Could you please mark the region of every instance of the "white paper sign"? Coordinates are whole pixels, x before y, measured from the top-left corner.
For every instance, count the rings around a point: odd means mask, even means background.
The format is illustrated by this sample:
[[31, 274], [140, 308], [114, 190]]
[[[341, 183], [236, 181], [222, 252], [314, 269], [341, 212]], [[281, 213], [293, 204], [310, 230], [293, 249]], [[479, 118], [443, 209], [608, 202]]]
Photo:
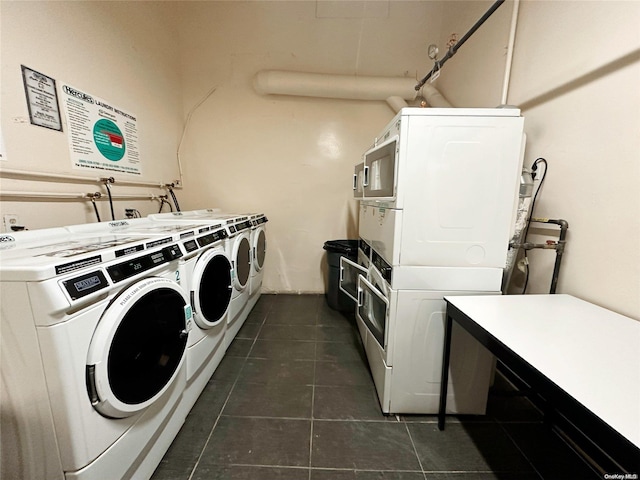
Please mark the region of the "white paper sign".
[[32, 124], [55, 130], [62, 131], [62, 126], [58, 102], [55, 80], [34, 70], [22, 65], [23, 80], [31, 122]]
[[77, 169], [95, 169], [141, 175], [141, 166], [138, 147], [137, 119], [135, 115], [114, 106], [108, 102], [69, 85], [63, 84], [62, 89], [62, 98], [68, 125], [68, 136], [70, 151], [73, 167]]

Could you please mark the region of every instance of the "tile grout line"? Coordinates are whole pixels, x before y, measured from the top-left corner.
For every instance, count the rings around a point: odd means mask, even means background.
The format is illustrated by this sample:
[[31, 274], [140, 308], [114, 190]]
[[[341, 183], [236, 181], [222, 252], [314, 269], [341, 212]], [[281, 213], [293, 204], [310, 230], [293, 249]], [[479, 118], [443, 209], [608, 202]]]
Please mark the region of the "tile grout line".
[[266, 320], [269, 315], [271, 308], [269, 308], [265, 314], [259, 329], [246, 356], [245, 357], [241, 367], [236, 375], [235, 379], [219, 412], [212, 428], [194, 465], [187, 479], [188, 480], [192, 480], [201, 460], [220, 419], [223, 415], [223, 412], [237, 384], [241, 373], [248, 359], [252, 349]]
[[314, 325], [315, 325], [314, 359], [313, 370], [312, 393], [311, 400], [310, 429], [309, 454], [309, 463], [308, 480], [311, 480], [312, 472], [312, 457], [313, 447], [314, 425], [314, 416], [315, 396], [316, 378], [317, 356], [317, 348], [318, 344], [317, 339], [317, 330], [320, 306], [319, 303], [316, 307], [316, 312]]
[[427, 479], [425, 470], [423, 465], [420, 459], [420, 457], [417, 451], [417, 448], [410, 431], [409, 426], [406, 422], [401, 422], [405, 424], [404, 425], [410, 440], [415, 455], [419, 465], [422, 473], [425, 480]]

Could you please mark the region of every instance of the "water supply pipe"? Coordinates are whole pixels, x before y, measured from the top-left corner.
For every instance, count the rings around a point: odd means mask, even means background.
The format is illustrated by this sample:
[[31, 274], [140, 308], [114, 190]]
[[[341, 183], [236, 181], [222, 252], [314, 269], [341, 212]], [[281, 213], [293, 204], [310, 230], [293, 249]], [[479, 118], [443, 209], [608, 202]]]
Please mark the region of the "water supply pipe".
[[536, 249], [552, 249], [556, 251], [556, 255], [549, 294], [555, 294], [557, 286], [560, 270], [562, 260], [566, 244], [566, 238], [569, 225], [567, 221], [563, 219], [535, 218], [531, 218], [531, 221], [537, 223], [554, 224], [560, 227], [560, 232], [558, 241], [548, 240], [544, 243], [535, 243], [527, 242], [511, 245], [514, 247], [523, 249], [526, 251]]
[[456, 54], [458, 49], [475, 33], [478, 28], [483, 25], [486, 20], [506, 1], [504, 0], [496, 0], [492, 6], [487, 11], [458, 42], [451, 46], [445, 55], [441, 60], [437, 60], [436, 63], [430, 72], [421, 80], [415, 85], [414, 90], [419, 91], [436, 71], [440, 70], [443, 65], [452, 57]]

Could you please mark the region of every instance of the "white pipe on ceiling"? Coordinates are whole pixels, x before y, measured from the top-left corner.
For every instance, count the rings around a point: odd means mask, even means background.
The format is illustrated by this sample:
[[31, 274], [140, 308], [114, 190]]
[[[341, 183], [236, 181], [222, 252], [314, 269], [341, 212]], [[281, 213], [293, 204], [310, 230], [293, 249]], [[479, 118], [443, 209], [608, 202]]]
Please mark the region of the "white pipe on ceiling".
[[452, 108], [453, 106], [436, 88], [429, 84], [424, 84], [420, 91], [423, 97], [427, 102], [429, 106], [436, 108]]
[[[268, 70], [258, 72], [253, 83], [255, 91], [260, 94], [269, 94], [358, 100], [377, 101], [386, 101], [394, 109], [401, 104], [399, 100], [414, 100], [417, 94], [414, 88], [415, 79], [406, 77], [383, 77], [325, 74]], [[437, 107], [451, 107], [450, 103], [431, 85], [425, 85], [422, 94], [430, 106]]]
[[508, 44], [507, 49], [507, 53], [501, 100], [501, 105], [506, 105], [508, 100], [508, 95], [510, 83], [511, 72], [513, 61], [513, 57], [515, 42], [520, 0], [514, 0], [512, 14]]
[[387, 104], [397, 113], [403, 108], [408, 106], [407, 102], [402, 98], [398, 96], [391, 96], [386, 99]]

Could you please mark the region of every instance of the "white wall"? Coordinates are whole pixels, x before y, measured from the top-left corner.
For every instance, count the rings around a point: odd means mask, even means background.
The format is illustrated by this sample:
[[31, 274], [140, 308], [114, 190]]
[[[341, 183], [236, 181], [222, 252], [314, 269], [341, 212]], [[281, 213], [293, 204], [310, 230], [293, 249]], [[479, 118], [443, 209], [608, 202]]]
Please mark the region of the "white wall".
[[[495, 107], [501, 104], [502, 89], [507, 55], [507, 48], [509, 37], [509, 29], [513, 7], [513, 2], [504, 2], [458, 50], [456, 54], [446, 62], [435, 85], [454, 107]], [[440, 36], [437, 40], [440, 59], [448, 52], [447, 43], [453, 34], [459, 41], [495, 2], [484, 0], [464, 1], [448, 2], [441, 18]]]
[[[545, 157], [549, 163], [549, 171], [535, 210], [535, 217], [562, 218], [569, 222], [568, 241], [559, 279], [558, 292], [571, 294], [640, 320], [640, 153], [640, 2], [596, 1], [539, 2], [526, 0], [520, 4], [508, 103], [521, 107], [528, 137], [525, 164], [530, 165], [537, 157]], [[439, 81], [439, 87], [456, 106], [495, 106], [498, 102], [494, 92], [502, 80], [500, 71], [492, 79], [477, 74], [485, 63], [495, 64], [504, 59], [498, 48], [506, 46], [506, 37], [501, 40], [479, 35], [469, 40], [469, 50], [477, 52], [476, 60], [453, 65], [459, 56], [450, 61]], [[531, 270], [528, 293], [548, 293], [554, 258], [553, 251], [535, 251], [530, 254]], [[450, 23], [472, 8], [481, 13], [493, 2], [450, 2], [442, 29], [443, 33], [453, 28]], [[558, 230], [535, 228], [529, 239], [535, 242], [553, 238]], [[497, 28], [508, 30], [510, 16], [503, 13]], [[515, 278], [515, 291], [521, 286], [523, 278]]]
[[186, 188], [181, 192], [185, 208], [220, 207], [228, 211], [262, 211], [268, 215], [268, 251], [264, 287], [268, 291], [324, 292], [324, 241], [332, 239], [357, 238], [357, 214], [351, 191], [353, 167], [378, 133], [394, 115], [386, 103], [258, 95], [252, 88], [253, 76], [262, 69], [401, 77], [423, 75], [426, 69], [426, 47], [428, 38], [438, 39], [437, 27], [443, 5], [439, 2], [372, 2], [368, 11], [350, 10], [357, 2], [325, 2], [316, 11], [316, 1], [289, 2], [186, 2], [181, 5], [181, 50], [185, 113], [189, 112], [214, 85], [218, 88], [193, 114], [182, 152]]
[[[163, 182], [179, 177], [175, 154], [186, 116], [214, 85], [218, 89], [194, 112], [182, 149], [185, 189], [177, 192], [183, 208], [221, 207], [230, 211], [264, 211], [269, 217], [269, 251], [265, 282], [266, 290], [320, 292], [324, 287], [323, 241], [356, 236], [355, 204], [349, 191], [352, 166], [393, 113], [384, 103], [256, 95], [250, 83], [257, 71], [267, 69], [370, 75], [421, 77], [430, 67], [425, 46], [437, 42], [443, 55], [450, 32], [462, 36], [493, 2], [373, 2], [366, 11], [353, 10], [354, 2], [328, 2], [317, 9], [313, 1], [240, 2], [119, 2], [116, 10], [111, 2], [1, 2], [1, 122], [8, 158], [0, 168], [80, 174], [71, 168], [66, 135], [23, 123], [28, 117], [20, 68], [22, 64], [90, 92], [138, 114], [144, 180]], [[528, 137], [526, 164], [543, 155], [551, 167], [535, 215], [568, 219], [570, 231], [558, 289], [640, 319], [640, 190], [636, 187], [640, 176], [639, 39], [640, 3], [609, 1], [577, 2], [537, 2], [521, 1], [508, 103], [522, 106]], [[507, 1], [445, 67], [436, 86], [457, 106], [495, 106], [500, 102], [512, 3]], [[0, 203], [1, 213], [16, 213], [30, 229], [95, 220], [90, 203], [9, 201], [4, 197]], [[1, 178], [0, 189], [81, 192], [101, 190], [94, 182], [71, 184], [20, 181]], [[529, 293], [547, 292], [554, 255], [549, 251], [531, 252], [532, 269]], [[157, 202], [118, 202], [117, 216], [126, 205], [146, 214], [157, 210]], [[115, 193], [167, 192], [115, 186]], [[552, 238], [556, 230], [537, 230], [531, 240]], [[100, 204], [102, 217], [108, 218], [107, 203]], [[523, 279], [515, 277], [514, 290]]]
[[[112, 2], [77, 2], [73, 1], [15, 2], [1, 2], [1, 123], [8, 161], [0, 161], [0, 168], [85, 176], [91, 178], [87, 183], [35, 182], [3, 177], [0, 184], [2, 191], [22, 191], [87, 193], [99, 191], [106, 195], [106, 189], [92, 179], [113, 176], [118, 180], [141, 180], [160, 184], [177, 179], [179, 175], [175, 153], [182, 126], [181, 96], [177, 36], [169, 5], [162, 2], [117, 2], [117, 9]], [[72, 170], [67, 135], [68, 130], [62, 104], [63, 133], [30, 124], [21, 71], [21, 64], [56, 79], [59, 91], [61, 83], [68, 83], [136, 115], [138, 122], [139, 149], [142, 160], [142, 176]], [[59, 201], [29, 201], [3, 196], [0, 205], [0, 212], [18, 214], [21, 223], [31, 229], [96, 221], [91, 202]], [[116, 201], [116, 218], [123, 218], [125, 207], [138, 209], [144, 215], [158, 211], [158, 201]], [[121, 187], [116, 183], [112, 188], [114, 195], [167, 194], [165, 190], [142, 187]], [[99, 204], [103, 221], [110, 219], [108, 203], [102, 200]]]

